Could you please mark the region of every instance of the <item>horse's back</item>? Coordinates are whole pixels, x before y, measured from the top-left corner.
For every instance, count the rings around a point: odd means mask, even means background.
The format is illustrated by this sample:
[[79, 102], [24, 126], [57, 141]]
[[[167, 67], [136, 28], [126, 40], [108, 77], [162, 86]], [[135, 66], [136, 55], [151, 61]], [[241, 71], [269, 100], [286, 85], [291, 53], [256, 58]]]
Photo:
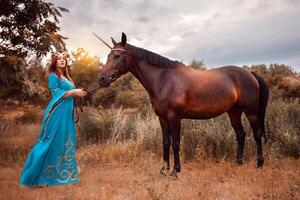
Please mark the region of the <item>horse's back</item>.
[[256, 106], [258, 96], [257, 95], [259, 86], [254, 76], [248, 71], [242, 68], [234, 66], [226, 66], [207, 70], [192, 70], [185, 67], [181, 67], [176, 70], [171, 70], [166, 75], [169, 81], [166, 82], [160, 95], [154, 103], [154, 108], [161, 108], [156, 110], [164, 110], [159, 114], [164, 115], [166, 109], [176, 110], [174, 111], [184, 118], [205, 119], [217, 116], [227, 111], [236, 104], [238, 104], [242, 107], [251, 107]]

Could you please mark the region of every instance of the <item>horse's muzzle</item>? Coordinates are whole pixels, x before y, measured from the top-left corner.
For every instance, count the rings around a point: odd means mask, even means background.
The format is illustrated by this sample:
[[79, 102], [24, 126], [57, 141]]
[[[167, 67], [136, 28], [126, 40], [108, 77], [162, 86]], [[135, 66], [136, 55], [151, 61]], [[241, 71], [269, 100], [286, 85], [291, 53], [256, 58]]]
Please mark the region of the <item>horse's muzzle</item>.
[[110, 84], [110, 79], [108, 77], [104, 76], [100, 76], [99, 78], [99, 82], [98, 82], [101, 87], [108, 87]]

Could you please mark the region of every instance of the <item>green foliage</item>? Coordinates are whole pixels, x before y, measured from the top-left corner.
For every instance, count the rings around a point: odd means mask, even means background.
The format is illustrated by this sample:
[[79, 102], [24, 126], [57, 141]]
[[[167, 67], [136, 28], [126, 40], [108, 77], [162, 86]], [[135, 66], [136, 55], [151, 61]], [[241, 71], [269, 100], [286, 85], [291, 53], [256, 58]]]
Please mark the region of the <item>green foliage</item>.
[[15, 56], [25, 58], [29, 52], [35, 52], [37, 56], [45, 55], [50, 49], [53, 44], [57, 49], [65, 45], [63, 41], [65, 38], [58, 33], [60, 29], [57, 24], [59, 23], [58, 17], [62, 17], [60, 12], [68, 12], [68, 10], [61, 7], [57, 7], [52, 3], [39, 0], [11, 0], [9, 1], [1, 1], [0, 20], [0, 38], [2, 39], [0, 49], [0, 55], [9, 56]]

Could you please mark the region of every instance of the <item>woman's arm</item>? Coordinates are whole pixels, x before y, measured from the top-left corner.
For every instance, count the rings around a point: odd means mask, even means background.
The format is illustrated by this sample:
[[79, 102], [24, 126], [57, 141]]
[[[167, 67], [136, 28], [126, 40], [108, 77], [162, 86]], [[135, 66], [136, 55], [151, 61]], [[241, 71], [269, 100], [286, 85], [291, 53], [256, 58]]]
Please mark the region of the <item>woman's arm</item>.
[[73, 95], [74, 97], [76, 95], [81, 97], [86, 95], [86, 92], [82, 89], [75, 89], [67, 91], [64, 95], [63, 98], [66, 98]]
[[66, 92], [63, 96], [63, 98], [66, 98], [72, 95], [75, 96], [75, 91], [74, 90], [70, 90]]

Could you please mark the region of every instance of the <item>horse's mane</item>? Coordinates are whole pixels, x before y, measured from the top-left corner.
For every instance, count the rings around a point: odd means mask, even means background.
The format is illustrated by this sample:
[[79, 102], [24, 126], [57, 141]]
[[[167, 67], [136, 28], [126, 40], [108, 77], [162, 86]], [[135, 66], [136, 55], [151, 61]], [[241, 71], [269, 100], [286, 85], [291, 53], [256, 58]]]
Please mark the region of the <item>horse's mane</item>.
[[152, 65], [165, 68], [168, 68], [177, 67], [175, 66], [181, 63], [178, 61], [171, 60], [165, 57], [158, 54], [142, 48], [136, 47], [127, 43], [125, 46], [125, 50], [129, 53], [133, 54], [135, 56], [139, 59], [143, 60]]

